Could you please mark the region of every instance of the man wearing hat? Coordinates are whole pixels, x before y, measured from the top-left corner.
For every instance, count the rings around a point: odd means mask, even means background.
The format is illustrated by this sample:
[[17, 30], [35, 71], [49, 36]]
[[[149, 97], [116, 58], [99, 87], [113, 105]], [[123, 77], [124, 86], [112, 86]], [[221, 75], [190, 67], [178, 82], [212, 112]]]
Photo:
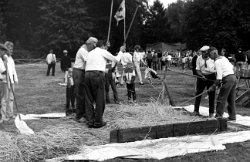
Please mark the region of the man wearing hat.
[[144, 84], [142, 80], [141, 72], [140, 67], [140, 63], [141, 61], [145, 64], [143, 60], [143, 58], [141, 52], [139, 52], [139, 51], [141, 47], [138, 45], [137, 44], [134, 48], [133, 59], [135, 67], [135, 70], [138, 76], [140, 86], [141, 85], [142, 85]]
[[66, 82], [66, 78], [68, 71], [69, 68], [71, 68], [71, 60], [69, 55], [68, 57], [68, 51], [67, 50], [63, 50], [63, 55], [61, 59], [61, 65], [60, 63], [62, 72], [66, 73], [65, 74], [64, 81], [65, 84]]
[[[209, 59], [209, 53], [208, 51], [210, 47], [208, 46], [203, 46], [200, 50], [202, 53], [202, 55], [197, 58], [196, 64], [196, 68], [197, 74], [200, 78], [197, 79], [196, 96], [200, 94], [204, 91], [205, 88], [209, 89], [214, 83], [213, 81], [217, 80], [216, 79], [215, 69], [214, 60], [213, 61], [210, 57]], [[215, 104], [215, 89], [212, 90], [208, 92], [209, 100], [209, 117], [213, 117]], [[197, 96], [199, 97], [196, 97], [194, 107], [194, 115], [199, 115], [199, 108], [201, 100], [201, 96]]]
[[96, 47], [97, 39], [93, 37], [89, 37], [85, 44], [82, 45], [79, 49], [77, 53], [75, 58], [75, 62], [73, 68], [73, 80], [75, 85], [76, 101], [76, 121], [78, 121], [79, 122], [82, 117], [85, 116], [85, 104], [84, 99], [85, 101], [84, 89], [84, 85], [85, 69], [88, 53]]

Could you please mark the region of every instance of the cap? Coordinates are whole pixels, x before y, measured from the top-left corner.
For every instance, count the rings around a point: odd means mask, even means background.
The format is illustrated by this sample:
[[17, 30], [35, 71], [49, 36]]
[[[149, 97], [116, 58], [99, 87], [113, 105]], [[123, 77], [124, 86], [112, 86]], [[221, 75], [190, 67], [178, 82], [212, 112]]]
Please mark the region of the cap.
[[203, 52], [204, 51], [210, 50], [209, 49], [210, 47], [206, 45], [204, 46], [199, 50]]
[[7, 51], [8, 51], [7, 47], [3, 44], [0, 44], [0, 50]]
[[142, 47], [139, 45], [135, 45], [134, 49], [140, 49]]
[[86, 40], [86, 44], [96, 44], [98, 41], [98, 39], [94, 37], [89, 37], [87, 41]]
[[63, 50], [63, 53], [68, 53], [68, 51], [67, 50]]

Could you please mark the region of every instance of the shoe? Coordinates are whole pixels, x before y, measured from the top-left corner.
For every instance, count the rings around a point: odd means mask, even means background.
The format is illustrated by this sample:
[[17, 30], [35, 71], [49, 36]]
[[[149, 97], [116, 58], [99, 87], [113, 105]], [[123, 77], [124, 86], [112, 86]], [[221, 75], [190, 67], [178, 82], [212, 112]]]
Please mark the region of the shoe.
[[228, 121], [236, 121], [236, 118], [232, 118], [228, 117], [227, 120]]
[[209, 113], [209, 118], [213, 118], [214, 116], [214, 114], [213, 113]]
[[199, 112], [193, 111], [195, 112], [191, 113], [191, 116], [201, 116]]
[[100, 123], [97, 124], [96, 122], [93, 126], [93, 128], [99, 128], [103, 127], [107, 125], [107, 122], [104, 122]]
[[118, 101], [114, 101], [115, 104], [122, 104]]
[[218, 119], [224, 119], [222, 118], [224, 117], [220, 116], [215, 115], [215, 118]]
[[82, 118], [78, 117], [74, 117], [76, 118], [74, 120], [79, 123], [81, 122], [80, 119]]

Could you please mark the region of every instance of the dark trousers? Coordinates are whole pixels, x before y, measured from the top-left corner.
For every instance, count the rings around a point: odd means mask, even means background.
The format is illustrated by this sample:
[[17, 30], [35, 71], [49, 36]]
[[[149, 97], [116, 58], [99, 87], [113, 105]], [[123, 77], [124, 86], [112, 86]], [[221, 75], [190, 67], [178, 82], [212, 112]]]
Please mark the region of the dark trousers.
[[158, 61], [154, 61], [152, 62], [153, 68], [154, 70], [158, 70], [157, 67], [158, 67], [157, 62]]
[[150, 69], [152, 66], [152, 59], [147, 59], [147, 62]]
[[128, 84], [129, 83], [126, 84], [127, 88], [128, 100], [131, 100], [131, 94], [133, 98], [133, 100], [136, 100], [135, 84], [136, 83], [132, 83]]
[[70, 104], [71, 106], [74, 110], [75, 104], [75, 97], [74, 86], [69, 86], [71, 87], [67, 87], [66, 90], [66, 113], [70, 108]]
[[[86, 94], [85, 98], [86, 118], [88, 126], [89, 125], [97, 125], [102, 124], [103, 120], [103, 115], [105, 107], [105, 76], [104, 72], [98, 71], [87, 71], [85, 75], [85, 80], [86, 86], [85, 90]], [[96, 104], [96, 108], [94, 108], [94, 103]]]
[[85, 115], [85, 102], [84, 104], [85, 100], [85, 94], [84, 89], [85, 91], [84, 78], [85, 74], [84, 70], [73, 68], [73, 79], [75, 88], [76, 104], [76, 118], [80, 119], [82, 117]]
[[[209, 81], [207, 80], [205, 81], [199, 78], [197, 80], [196, 94], [195, 94], [196, 96], [200, 94], [204, 91], [205, 88], [209, 89], [214, 83], [213, 81]], [[214, 113], [215, 101], [215, 90], [208, 92], [209, 98], [209, 113]], [[195, 112], [199, 112], [199, 108], [201, 100], [201, 97], [203, 96], [198, 96], [200, 97], [196, 97], [195, 102], [194, 110]], [[209, 74], [211, 75], [206, 75], [205, 77], [210, 80], [216, 80], [216, 74]]]
[[48, 64], [47, 75], [48, 76], [50, 75], [50, 71], [52, 68], [52, 76], [56, 75], [55, 74], [55, 65], [57, 64], [53, 63], [50, 63], [52, 64]]
[[116, 86], [115, 81], [112, 77], [112, 73], [111, 75], [109, 74], [105, 74], [105, 84], [106, 98], [106, 102], [109, 103], [110, 103], [109, 91], [109, 87], [111, 86], [113, 93], [114, 102], [118, 102], [118, 94]]
[[228, 75], [222, 79], [222, 86], [221, 86], [219, 94], [217, 98], [216, 115], [218, 117], [222, 117], [224, 112], [224, 107], [225, 109], [226, 102], [228, 102], [227, 111], [228, 109], [229, 118], [232, 119], [236, 119], [235, 106], [236, 91], [237, 79], [235, 75]]

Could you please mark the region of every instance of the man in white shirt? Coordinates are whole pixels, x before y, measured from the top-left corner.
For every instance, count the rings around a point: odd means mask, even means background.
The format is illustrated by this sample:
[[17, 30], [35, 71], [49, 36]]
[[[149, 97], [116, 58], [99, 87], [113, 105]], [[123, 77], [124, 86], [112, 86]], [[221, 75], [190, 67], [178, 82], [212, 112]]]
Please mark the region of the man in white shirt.
[[[198, 76], [200, 77], [202, 77], [197, 79], [196, 96], [202, 93], [206, 87], [208, 90], [213, 84], [216, 79], [215, 69], [214, 60], [212, 60], [209, 56], [208, 49], [209, 51], [209, 46], [203, 46], [200, 50], [202, 53], [202, 55], [197, 58], [196, 65], [196, 71]], [[212, 90], [208, 92], [209, 100], [209, 117], [213, 117], [215, 104], [215, 90]], [[196, 97], [195, 101], [194, 110], [194, 115], [199, 115], [199, 109], [201, 98], [201, 96], [197, 97]]]
[[4, 95], [1, 102], [1, 106], [2, 106], [1, 110], [2, 118], [4, 121], [8, 121], [9, 119], [14, 118], [13, 109], [14, 93], [13, 95], [14, 88], [14, 84], [18, 84], [18, 79], [15, 67], [15, 65], [14, 61], [12, 57], [14, 45], [12, 42], [7, 41], [6, 40], [5, 45], [8, 50], [7, 55], [7, 62], [5, 59], [5, 66], [6, 72], [7, 73], [3, 74], [3, 78], [7, 78], [5, 79], [3, 79], [4, 87], [3, 91]]
[[75, 58], [75, 62], [73, 68], [73, 79], [75, 87], [76, 101], [76, 121], [79, 122], [81, 118], [85, 116], [85, 104], [84, 83], [85, 69], [87, 57], [88, 57], [88, 53], [96, 47], [97, 39], [93, 37], [89, 37], [85, 44], [82, 45], [79, 49], [77, 53]]
[[[121, 55], [119, 53], [117, 56], [113, 56], [111, 53], [106, 50], [106, 47], [103, 40], [99, 40], [97, 43], [97, 47], [88, 54], [85, 71], [86, 71], [85, 76], [85, 83], [86, 85], [85, 90], [86, 94], [85, 98], [86, 112], [86, 117], [87, 123], [89, 128], [98, 128], [102, 127], [106, 125], [106, 122], [103, 122], [103, 115], [105, 107], [105, 72], [106, 68], [107, 60], [109, 60], [117, 64], [120, 60]], [[94, 102], [96, 105], [95, 109], [94, 107]]]
[[142, 61], [144, 63], [141, 53], [140, 51], [139, 53], [140, 47], [139, 45], [136, 45], [134, 49], [135, 49], [135, 50], [133, 54], [133, 59], [135, 67], [135, 70], [138, 76], [140, 86], [141, 85], [142, 85], [144, 84], [142, 80], [141, 72], [140, 67], [140, 62]]
[[49, 52], [49, 53], [46, 58], [46, 61], [48, 65], [47, 74], [47, 76], [49, 76], [51, 68], [52, 68], [52, 76], [55, 76], [55, 72], [56, 60], [56, 55], [54, 54], [52, 48]]
[[227, 107], [228, 113], [229, 115], [228, 120], [236, 120], [235, 103], [236, 95], [236, 91], [237, 79], [234, 73], [234, 68], [227, 58], [218, 54], [218, 50], [214, 47], [210, 47], [210, 57], [215, 60], [215, 67], [217, 74], [216, 81], [215, 85], [219, 86], [221, 85], [219, 94], [217, 98], [216, 113], [216, 117], [218, 118], [222, 118], [227, 101], [228, 103]]

